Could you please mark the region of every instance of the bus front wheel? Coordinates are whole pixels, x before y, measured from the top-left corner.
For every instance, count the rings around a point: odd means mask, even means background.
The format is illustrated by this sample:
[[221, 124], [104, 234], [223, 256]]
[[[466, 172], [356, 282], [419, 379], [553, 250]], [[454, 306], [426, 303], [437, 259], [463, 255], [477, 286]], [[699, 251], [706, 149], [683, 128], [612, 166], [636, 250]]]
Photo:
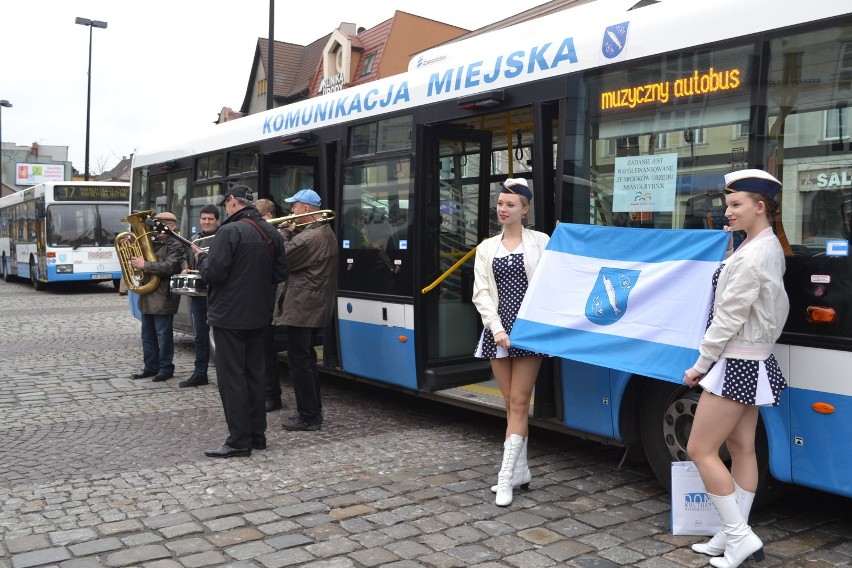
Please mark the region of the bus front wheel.
[[[667, 490], [671, 490], [671, 461], [689, 461], [686, 451], [687, 444], [700, 394], [699, 390], [687, 388], [685, 385], [650, 379], [646, 382], [642, 395], [640, 425], [640, 433], [647, 460], [656, 477]], [[771, 479], [768, 466], [768, 442], [763, 422], [759, 419], [757, 428], [755, 445], [758, 467], [758, 500], [764, 502], [768, 500], [768, 491]], [[720, 450], [720, 457], [730, 468], [730, 456], [724, 444]]]
[[33, 288], [37, 291], [42, 291], [45, 287], [44, 283], [39, 280], [37, 272], [37, 265], [33, 258], [30, 261], [30, 275], [31, 281]]
[[14, 278], [11, 274], [9, 265], [9, 261], [4, 253], [0, 259], [0, 267], [2, 271], [3, 280], [8, 283], [8, 282], [12, 282]]

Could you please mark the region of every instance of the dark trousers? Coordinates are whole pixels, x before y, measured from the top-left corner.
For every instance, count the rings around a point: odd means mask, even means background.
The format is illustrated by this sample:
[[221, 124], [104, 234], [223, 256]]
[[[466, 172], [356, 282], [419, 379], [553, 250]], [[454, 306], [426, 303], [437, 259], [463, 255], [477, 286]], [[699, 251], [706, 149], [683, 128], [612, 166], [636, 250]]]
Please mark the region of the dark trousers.
[[265, 366], [263, 337], [266, 329], [236, 330], [212, 327], [217, 350], [216, 363], [218, 386], [229, 433], [226, 444], [235, 448], [250, 448], [253, 443], [265, 442], [266, 419], [265, 406]]
[[313, 423], [321, 420], [321, 413], [322, 407], [320, 395], [320, 386], [317, 365], [317, 357], [314, 347], [320, 328], [287, 326], [288, 365], [290, 376], [293, 384], [298, 413], [305, 422]]
[[143, 349], [143, 371], [148, 372], [157, 372], [165, 374], [172, 374], [174, 370], [173, 357], [174, 352], [173, 341], [173, 315], [147, 314], [143, 313], [141, 319], [141, 337]]
[[279, 376], [279, 368], [277, 354], [275, 347], [275, 326], [271, 325], [266, 328], [264, 339], [264, 348], [266, 359], [266, 399], [272, 401], [280, 401], [282, 393]]
[[210, 329], [207, 320], [207, 298], [203, 296], [190, 296], [190, 307], [194, 336], [195, 353], [194, 374], [201, 375], [207, 375], [210, 353], [210, 338], [209, 340]]

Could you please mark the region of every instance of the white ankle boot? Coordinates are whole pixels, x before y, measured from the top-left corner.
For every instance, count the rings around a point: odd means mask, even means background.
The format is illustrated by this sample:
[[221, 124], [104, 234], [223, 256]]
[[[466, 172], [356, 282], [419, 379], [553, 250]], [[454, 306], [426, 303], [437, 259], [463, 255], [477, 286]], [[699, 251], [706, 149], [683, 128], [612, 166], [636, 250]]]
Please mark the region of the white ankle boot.
[[[723, 530], [719, 530], [707, 543], [697, 543], [692, 545], [692, 550], [699, 553], [711, 556], [720, 556], [724, 554], [725, 548], [725, 534]], [[746, 523], [748, 522], [750, 511], [756, 494], [744, 490], [735, 483], [735, 494], [739, 508]]]
[[[528, 489], [531, 478], [531, 473], [528, 466], [527, 455], [528, 437], [525, 437], [522, 447], [517, 459], [512, 479], [512, 484], [513, 488], [519, 487], [524, 490]], [[497, 493], [498, 485], [494, 484], [491, 488], [492, 493]]]
[[524, 442], [524, 438], [516, 434], [511, 434], [504, 442], [504, 451], [501, 469], [498, 475], [498, 487], [495, 500], [495, 505], [503, 507], [509, 505], [513, 499], [513, 489], [512, 480], [517, 460]]
[[755, 535], [747, 524], [737, 502], [735, 493], [725, 496], [719, 496], [707, 493], [720, 516], [725, 534], [725, 545], [724, 556], [710, 559], [710, 564], [717, 568], [736, 568], [746, 559], [753, 554], [756, 561], [764, 560], [762, 541]]

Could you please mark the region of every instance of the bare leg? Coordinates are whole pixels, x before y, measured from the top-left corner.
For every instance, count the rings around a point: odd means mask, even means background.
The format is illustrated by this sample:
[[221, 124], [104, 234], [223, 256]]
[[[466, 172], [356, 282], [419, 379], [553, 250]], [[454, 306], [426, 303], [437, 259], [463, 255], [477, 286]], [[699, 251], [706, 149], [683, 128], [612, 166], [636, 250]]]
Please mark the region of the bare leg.
[[759, 409], [755, 406], [747, 406], [745, 411], [727, 438], [726, 443], [732, 459], [731, 473], [737, 484], [746, 491], [752, 493], [756, 491], [758, 480], [757, 458], [755, 452], [755, 436], [757, 423], [759, 415]]
[[[715, 495], [726, 496], [734, 493], [734, 484], [732, 476], [718, 455], [719, 448], [735, 429], [749, 406], [704, 391], [701, 395], [689, 439], [687, 452], [691, 460], [695, 462], [707, 492]], [[738, 432], [741, 437], [744, 432]]]
[[507, 413], [507, 426], [506, 435], [507, 439], [511, 434], [517, 434], [526, 438], [528, 434], [528, 426], [529, 404], [542, 358], [540, 357], [527, 356], [523, 357], [496, 359], [491, 360], [492, 369], [504, 399], [504, 403]]

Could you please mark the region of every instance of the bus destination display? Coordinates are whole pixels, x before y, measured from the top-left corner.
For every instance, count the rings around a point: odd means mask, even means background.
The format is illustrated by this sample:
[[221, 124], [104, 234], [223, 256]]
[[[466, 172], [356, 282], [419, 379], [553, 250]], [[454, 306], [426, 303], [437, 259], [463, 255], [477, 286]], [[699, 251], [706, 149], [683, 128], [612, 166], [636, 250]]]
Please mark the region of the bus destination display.
[[126, 201], [129, 199], [129, 187], [91, 186], [78, 185], [76, 186], [54, 186], [54, 197], [55, 201]]

